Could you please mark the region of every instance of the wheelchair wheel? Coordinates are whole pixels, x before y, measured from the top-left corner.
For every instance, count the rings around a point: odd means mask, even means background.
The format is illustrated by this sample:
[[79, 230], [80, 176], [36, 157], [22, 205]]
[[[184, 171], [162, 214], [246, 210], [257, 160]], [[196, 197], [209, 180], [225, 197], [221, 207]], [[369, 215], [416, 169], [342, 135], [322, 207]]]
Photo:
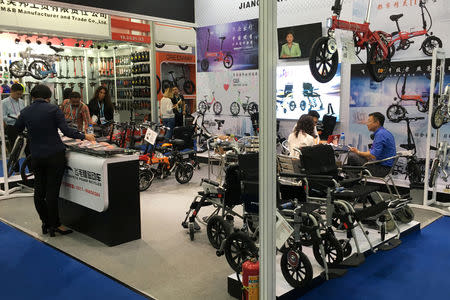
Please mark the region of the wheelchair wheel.
[[309, 60], [310, 70], [312, 75], [318, 82], [323, 83], [329, 82], [335, 75], [337, 71], [338, 65], [338, 52], [336, 51], [331, 54], [328, 50], [328, 45], [329, 37], [321, 37], [316, 40], [311, 48], [311, 54]]
[[344, 239], [340, 239], [339, 242], [341, 244], [343, 251], [344, 258], [345, 257], [347, 257], [351, 255], [352, 251], [352, 247], [350, 243], [350, 240]]
[[20, 171], [21, 177], [24, 184], [27, 185], [29, 184], [29, 178], [33, 176], [34, 175], [31, 163], [31, 155], [28, 155], [25, 160], [22, 164]]
[[302, 111], [304, 111], [306, 108], [306, 101], [303, 100], [301, 101], [299, 106]]
[[140, 171], [139, 174], [139, 190], [142, 192], [147, 190], [151, 185], [154, 178], [154, 174], [153, 171], [149, 170], [144, 170], [146, 171]]
[[306, 255], [300, 250], [293, 247], [284, 253], [281, 258], [280, 265], [283, 276], [285, 279], [292, 287], [297, 288], [305, 287], [311, 282], [313, 275], [313, 271], [311, 263]]
[[295, 101], [290, 101], [289, 103], [289, 107], [290, 111], [294, 111], [296, 107], [296, 105]]
[[194, 169], [192, 165], [187, 163], [180, 163], [176, 169], [175, 174], [176, 181], [182, 184], [188, 183], [191, 180], [193, 175]]
[[[337, 265], [343, 261], [343, 250], [341, 245], [337, 239], [331, 234], [326, 233], [321, 235], [320, 243], [323, 244], [325, 252], [325, 257], [327, 265], [332, 267]], [[324, 264], [321, 254], [320, 250], [319, 243], [314, 243], [313, 248], [313, 253], [316, 260], [323, 268]]]
[[397, 104], [393, 104], [389, 106], [386, 112], [386, 114], [388, 118], [391, 122], [397, 123], [400, 122], [401, 119], [404, 118], [407, 112], [405, 108], [402, 106]]
[[241, 272], [242, 268], [242, 263], [248, 260], [248, 259], [258, 257], [258, 250], [255, 244], [252, 240], [248, 235], [241, 231], [238, 231], [233, 233], [226, 239], [224, 247], [224, 252], [228, 263], [232, 269], [236, 272]]
[[207, 233], [208, 239], [213, 247], [216, 249], [220, 249], [221, 246], [223, 241], [227, 239], [227, 238], [231, 233], [232, 229], [229, 223], [223, 219], [223, 217], [216, 215], [212, 217], [208, 220], [207, 227]]

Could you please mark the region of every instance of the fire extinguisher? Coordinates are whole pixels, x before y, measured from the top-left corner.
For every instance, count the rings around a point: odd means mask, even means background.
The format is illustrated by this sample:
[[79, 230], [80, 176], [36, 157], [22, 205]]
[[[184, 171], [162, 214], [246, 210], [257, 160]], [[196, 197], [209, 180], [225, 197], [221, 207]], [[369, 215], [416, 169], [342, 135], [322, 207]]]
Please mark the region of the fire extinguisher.
[[242, 300], [259, 300], [259, 261], [255, 258], [245, 261], [242, 265], [242, 283], [243, 287]]

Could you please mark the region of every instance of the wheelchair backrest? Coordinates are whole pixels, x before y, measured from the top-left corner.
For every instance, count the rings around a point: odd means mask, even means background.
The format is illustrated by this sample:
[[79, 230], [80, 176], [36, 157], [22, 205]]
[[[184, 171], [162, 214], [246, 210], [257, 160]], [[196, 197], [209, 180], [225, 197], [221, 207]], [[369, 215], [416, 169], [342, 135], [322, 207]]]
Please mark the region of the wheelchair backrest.
[[[329, 145], [320, 144], [315, 146], [307, 147], [303, 147], [301, 150], [300, 161], [301, 159], [301, 165], [304, 171], [308, 175], [325, 175], [333, 177], [336, 180], [338, 176], [338, 169], [336, 163], [335, 156], [333, 148]], [[320, 182], [312, 180], [309, 180], [310, 187], [314, 186], [319, 187], [329, 186], [333, 183], [326, 184], [322, 181]]]
[[303, 89], [306, 91], [312, 92], [313, 90], [313, 85], [311, 83], [305, 82], [303, 84]]
[[176, 127], [174, 128], [173, 133], [173, 139], [180, 139], [184, 141], [183, 149], [184, 148], [193, 148], [194, 146], [194, 141], [193, 137], [194, 133], [194, 126], [190, 125], [192, 126]]
[[231, 164], [225, 168], [225, 182], [224, 186], [225, 190], [225, 205], [230, 206], [239, 205], [237, 204], [242, 204], [241, 193], [241, 185], [239, 165], [235, 164]]

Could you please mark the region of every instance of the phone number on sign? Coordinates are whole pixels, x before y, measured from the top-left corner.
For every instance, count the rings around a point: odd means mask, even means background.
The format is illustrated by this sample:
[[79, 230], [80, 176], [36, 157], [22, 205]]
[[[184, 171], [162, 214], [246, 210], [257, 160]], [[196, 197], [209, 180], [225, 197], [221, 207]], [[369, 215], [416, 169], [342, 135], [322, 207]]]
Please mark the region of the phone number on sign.
[[86, 189], [80, 186], [77, 186], [73, 184], [65, 182], [63, 182], [63, 185], [69, 188], [80, 191], [83, 191], [89, 194], [93, 195], [97, 197], [100, 197], [100, 193], [97, 192], [89, 189]]

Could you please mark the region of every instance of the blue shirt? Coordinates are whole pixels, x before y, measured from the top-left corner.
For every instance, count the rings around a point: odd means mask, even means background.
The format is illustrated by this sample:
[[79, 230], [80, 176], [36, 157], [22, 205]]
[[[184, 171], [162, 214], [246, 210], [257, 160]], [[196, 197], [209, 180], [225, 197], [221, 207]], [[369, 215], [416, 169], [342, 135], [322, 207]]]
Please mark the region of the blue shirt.
[[[370, 149], [370, 153], [375, 156], [376, 160], [381, 160], [386, 158], [391, 157], [396, 155], [396, 146], [394, 136], [387, 130], [382, 126], [375, 131], [374, 136], [374, 140], [371, 148]], [[392, 167], [394, 160], [389, 160], [384, 162], [380, 163], [380, 165]]]
[[3, 100], [2, 99], [3, 115], [3, 119], [7, 125], [14, 125], [16, 121], [17, 120], [8, 117], [8, 115], [10, 115], [16, 117], [19, 115], [21, 110], [25, 108], [25, 104], [23, 100], [22, 99], [16, 100], [15, 100], [10, 97], [7, 98]]
[[26, 127], [28, 131], [28, 136], [31, 154], [33, 158], [45, 158], [57, 153], [65, 150], [65, 146], [62, 141], [58, 133], [58, 128], [65, 136], [78, 139], [84, 139], [85, 135], [72, 128], [69, 128], [62, 112], [57, 106], [49, 103], [42, 99], [38, 99], [33, 101], [31, 105], [23, 109], [15, 125], [19, 132], [22, 132]]

